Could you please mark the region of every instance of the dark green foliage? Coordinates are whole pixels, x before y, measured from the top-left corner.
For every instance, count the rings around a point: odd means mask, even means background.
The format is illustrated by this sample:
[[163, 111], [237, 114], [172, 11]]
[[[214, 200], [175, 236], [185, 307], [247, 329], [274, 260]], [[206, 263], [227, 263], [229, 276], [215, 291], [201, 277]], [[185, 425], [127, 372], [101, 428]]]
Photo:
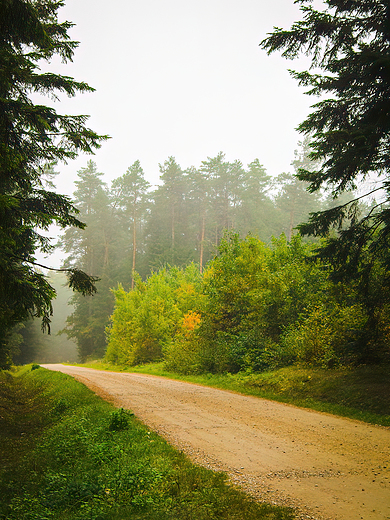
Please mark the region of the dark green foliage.
[[40, 320], [36, 318], [35, 320], [31, 319], [26, 322], [16, 325], [12, 331], [8, 338], [8, 348], [10, 348], [13, 362], [19, 364], [24, 364], [38, 361], [38, 352], [43, 350], [41, 341], [43, 335]]
[[[80, 293], [84, 296], [88, 295], [91, 296], [97, 292], [96, 286], [96, 282], [98, 282], [99, 278], [95, 276], [91, 276], [87, 274], [81, 270], [76, 268], [72, 268], [68, 270], [68, 283], [69, 287], [75, 290]], [[93, 285], [91, 285], [91, 280], [93, 281]]]
[[304, 245], [297, 235], [289, 244], [283, 236], [278, 240], [274, 240], [272, 249], [253, 237], [248, 237], [242, 242], [237, 235], [228, 235], [222, 240], [219, 250], [219, 254], [211, 263], [204, 276], [204, 290], [207, 297], [199, 333], [202, 340], [204, 371], [236, 371], [246, 368], [257, 370], [288, 364], [297, 360], [294, 349], [282, 348], [280, 342], [282, 333], [291, 323], [292, 327], [301, 315], [317, 301], [322, 301], [327, 287], [326, 274], [319, 265], [306, 262], [311, 255], [310, 248]]
[[[54, 289], [43, 275], [35, 269], [35, 251], [49, 252], [51, 248], [49, 241], [40, 233], [54, 223], [64, 228], [70, 226], [81, 228], [85, 225], [76, 217], [77, 211], [69, 198], [46, 189], [44, 182], [44, 174], [48, 164], [75, 157], [79, 151], [92, 152], [103, 138], [85, 126], [86, 116], [65, 116], [57, 113], [53, 108], [32, 102], [32, 95], [53, 96], [63, 93], [72, 96], [79, 92], [87, 92], [93, 90], [86, 84], [65, 76], [40, 72], [39, 64], [59, 54], [64, 62], [71, 61], [77, 43], [70, 40], [67, 32], [72, 24], [68, 22], [58, 23], [57, 12], [64, 2], [49, 0], [8, 0], [1, 4], [0, 68], [2, 72], [0, 80], [0, 297], [0, 366], [6, 366], [10, 361], [6, 345], [7, 335], [14, 325], [33, 316], [40, 317], [45, 328], [49, 326]], [[93, 288], [93, 279], [74, 271], [70, 273], [70, 283], [74, 289], [89, 293]]]
[[[318, 254], [333, 265], [336, 274], [343, 280], [356, 279], [359, 292], [370, 316], [366, 331], [364, 359], [379, 360], [370, 350], [369, 343], [373, 344], [382, 319], [384, 306], [388, 306], [389, 278], [387, 274], [390, 263], [389, 250], [390, 214], [389, 210], [390, 132], [390, 7], [387, 1], [379, 0], [352, 2], [341, 0], [325, 0], [322, 10], [316, 10], [305, 0], [298, 0], [304, 19], [294, 24], [290, 30], [277, 29], [261, 43], [268, 52], [281, 51], [286, 58], [293, 59], [304, 53], [312, 57], [311, 71], [292, 73], [301, 85], [310, 87], [308, 93], [322, 98], [314, 107], [313, 111], [299, 127], [300, 132], [311, 137], [311, 159], [317, 162], [317, 166], [311, 169], [300, 167], [297, 177], [309, 183], [309, 189], [313, 192], [325, 187], [335, 197], [353, 190], [371, 177], [376, 181], [373, 189], [362, 186], [363, 195], [325, 210], [313, 212], [308, 223], [299, 226], [301, 233], [328, 237]], [[367, 201], [366, 211], [357, 203], [360, 199], [375, 195], [377, 200]], [[379, 290], [377, 306], [369, 295], [375, 288]], [[378, 285], [378, 275], [382, 279]]]
[[118, 409], [120, 410], [115, 410], [115, 411], [111, 413], [109, 424], [109, 430], [114, 431], [118, 431], [123, 430], [127, 428], [129, 424], [128, 419], [126, 412], [123, 408]]
[[270, 53], [280, 49], [286, 58], [293, 59], [304, 53], [312, 56], [312, 66], [320, 69], [324, 74], [304, 72], [293, 74], [303, 86], [311, 86], [310, 95], [332, 95], [316, 104], [316, 109], [300, 126], [300, 130], [307, 134], [315, 132], [312, 141], [312, 158], [320, 161], [321, 168], [313, 171], [302, 169], [299, 177], [311, 183], [311, 190], [316, 190], [325, 182], [331, 183], [335, 194], [353, 187], [358, 176], [374, 172], [386, 174], [390, 166], [388, 150], [389, 114], [390, 106], [388, 98], [390, 53], [389, 25], [390, 13], [388, 2], [380, 0], [365, 2], [347, 2], [343, 0], [326, 0], [322, 11], [317, 11], [304, 0], [298, 0], [304, 17], [303, 21], [296, 22], [288, 32], [277, 28], [261, 45]]
[[113, 431], [119, 431], [127, 429], [129, 426], [129, 418], [132, 414], [122, 408], [116, 410], [111, 413], [108, 430]]

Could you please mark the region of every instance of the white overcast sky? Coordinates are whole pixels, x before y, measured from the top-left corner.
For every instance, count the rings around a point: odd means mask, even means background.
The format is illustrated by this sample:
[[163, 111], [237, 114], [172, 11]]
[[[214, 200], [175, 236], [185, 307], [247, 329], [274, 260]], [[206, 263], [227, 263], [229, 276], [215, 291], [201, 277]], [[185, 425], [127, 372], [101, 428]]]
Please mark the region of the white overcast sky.
[[[173, 155], [183, 168], [199, 165], [201, 161], [223, 150], [228, 160], [240, 159], [246, 165], [257, 157], [272, 176], [291, 169], [291, 162], [300, 137], [295, 129], [308, 113], [315, 99], [308, 97], [289, 75], [287, 68], [301, 69], [308, 65], [288, 61], [277, 55], [268, 56], [258, 45], [274, 26], [289, 28], [301, 15], [293, 0], [110, 0], [66, 0], [66, 6], [60, 10], [60, 20], [68, 20], [76, 24], [70, 31], [71, 38], [81, 42], [72, 62], [60, 68], [55, 62], [48, 68], [90, 84], [97, 92], [62, 100], [56, 107], [59, 113], [91, 115], [87, 125], [98, 132], [112, 136], [92, 158], [108, 182], [124, 173], [135, 160], [140, 160], [148, 181], [155, 185], [159, 178], [158, 165]], [[78, 169], [92, 157], [83, 155], [67, 166], [59, 165], [61, 175], [57, 180], [58, 192], [72, 194]]]

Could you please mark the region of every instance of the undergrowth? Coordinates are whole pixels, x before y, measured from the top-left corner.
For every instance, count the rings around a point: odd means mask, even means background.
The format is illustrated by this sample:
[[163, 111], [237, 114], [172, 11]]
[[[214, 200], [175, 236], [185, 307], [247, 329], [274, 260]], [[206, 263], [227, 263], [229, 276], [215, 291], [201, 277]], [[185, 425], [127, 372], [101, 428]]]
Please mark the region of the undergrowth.
[[0, 486], [0, 518], [10, 520], [44, 520], [48, 519], [77, 520], [142, 520], [189, 520], [238, 519], [287, 520], [294, 518], [292, 510], [257, 503], [227, 484], [225, 475], [192, 465], [187, 458], [143, 425], [128, 411], [115, 409], [72, 378], [60, 373], [29, 367], [14, 375], [0, 372], [0, 441], [1, 445]]

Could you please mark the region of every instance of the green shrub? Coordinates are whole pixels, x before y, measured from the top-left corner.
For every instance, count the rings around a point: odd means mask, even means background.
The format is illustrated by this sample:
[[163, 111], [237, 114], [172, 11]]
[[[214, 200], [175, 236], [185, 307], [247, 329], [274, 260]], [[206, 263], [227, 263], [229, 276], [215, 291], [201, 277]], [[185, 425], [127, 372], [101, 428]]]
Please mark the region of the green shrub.
[[129, 425], [129, 417], [133, 415], [126, 410], [120, 407], [120, 409], [113, 411], [110, 416], [109, 429], [111, 431], [119, 431], [127, 429]]
[[144, 283], [138, 277], [134, 289], [127, 292], [120, 286], [117, 290], [113, 291], [116, 299], [115, 308], [111, 318], [112, 326], [107, 330], [108, 344], [105, 359], [113, 364], [134, 365], [162, 360], [164, 352], [168, 350], [174, 340], [175, 334], [186, 314], [201, 302], [200, 287], [201, 276], [197, 266], [192, 264], [183, 269], [173, 268], [160, 270], [151, 274]]
[[314, 366], [331, 367], [351, 361], [350, 356], [347, 355], [348, 347], [356, 338], [360, 329], [364, 326], [365, 317], [361, 307], [357, 305], [342, 307], [334, 302], [330, 310], [326, 305], [317, 305], [312, 307], [306, 315], [301, 317], [299, 321], [287, 328], [281, 340], [281, 344], [286, 353], [301, 363]]

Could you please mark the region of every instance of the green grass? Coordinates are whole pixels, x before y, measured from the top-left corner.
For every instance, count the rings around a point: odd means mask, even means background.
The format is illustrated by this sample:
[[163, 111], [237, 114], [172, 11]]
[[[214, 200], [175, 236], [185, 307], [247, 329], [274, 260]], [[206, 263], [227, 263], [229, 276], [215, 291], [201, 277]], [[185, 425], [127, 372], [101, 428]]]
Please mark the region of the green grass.
[[0, 373], [0, 442], [1, 448], [0, 481], [0, 518], [10, 520], [44, 520], [48, 519], [75, 520], [123, 520], [127, 519], [174, 520], [243, 520], [291, 520], [294, 516], [290, 509], [257, 503], [227, 484], [224, 473], [213, 472], [191, 464], [187, 458], [143, 425], [129, 412], [115, 409], [72, 378], [57, 372], [51, 372], [41, 368], [34, 370], [25, 367], [15, 374]]
[[161, 376], [228, 390], [269, 399], [363, 421], [384, 426], [390, 426], [390, 366], [363, 366], [354, 368], [328, 369], [302, 368], [294, 366], [284, 368], [269, 372], [260, 373], [214, 374], [183, 376], [165, 370], [163, 363], [150, 364], [137, 367], [120, 367], [98, 362], [80, 365], [105, 370], [137, 372]]

